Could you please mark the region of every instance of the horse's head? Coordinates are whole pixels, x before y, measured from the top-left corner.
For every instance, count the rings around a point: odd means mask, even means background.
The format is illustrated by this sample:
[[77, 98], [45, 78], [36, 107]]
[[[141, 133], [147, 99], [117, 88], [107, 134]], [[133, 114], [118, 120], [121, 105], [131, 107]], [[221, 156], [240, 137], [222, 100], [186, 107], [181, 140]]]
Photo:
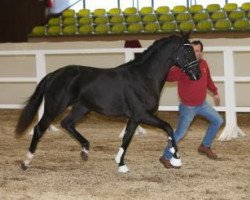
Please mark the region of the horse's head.
[[201, 76], [201, 74], [198, 61], [197, 60], [195, 55], [194, 50], [191, 44], [188, 39], [188, 35], [182, 35], [178, 41], [179, 41], [175, 46], [173, 52], [172, 52], [174, 63], [177, 66], [184, 72], [188, 75], [191, 80], [199, 80]]

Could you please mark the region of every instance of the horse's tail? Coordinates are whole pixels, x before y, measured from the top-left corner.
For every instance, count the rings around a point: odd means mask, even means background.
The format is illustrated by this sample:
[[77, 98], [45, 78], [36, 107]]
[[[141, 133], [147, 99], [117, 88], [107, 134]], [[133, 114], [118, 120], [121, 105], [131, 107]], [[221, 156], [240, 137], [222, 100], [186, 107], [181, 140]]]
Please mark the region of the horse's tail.
[[33, 120], [42, 101], [47, 81], [49, 77], [49, 75], [48, 75], [44, 77], [37, 86], [34, 92], [30, 98], [28, 99], [26, 104], [24, 108], [23, 109], [17, 124], [16, 127], [15, 132], [17, 137], [23, 134]]

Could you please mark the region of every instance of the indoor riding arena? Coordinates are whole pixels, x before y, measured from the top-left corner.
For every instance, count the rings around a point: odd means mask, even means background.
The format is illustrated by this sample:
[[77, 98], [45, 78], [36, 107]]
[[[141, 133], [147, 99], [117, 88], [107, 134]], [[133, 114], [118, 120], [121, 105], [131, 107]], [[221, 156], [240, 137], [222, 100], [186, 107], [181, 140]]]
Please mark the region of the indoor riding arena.
[[[0, 200], [45, 200], [49, 199], [68, 200], [101, 200], [105, 199], [118, 200], [130, 199], [217, 200], [247, 200], [250, 196], [250, 64], [250, 1], [199, 1], [185, 0], [176, 2], [151, 0], [129, 1], [125, 6], [124, 1], [116, 0], [111, 3], [89, 0], [42, 1], [3, 0], [7, 13], [18, 13], [18, 17], [13, 14], [12, 20], [6, 19], [6, 23], [16, 25], [16, 29], [12, 26], [5, 26], [6, 30], [0, 32], [0, 183]], [[43, 115], [44, 104], [41, 105], [31, 124], [22, 137], [16, 137], [15, 129], [23, 108], [38, 84], [47, 74], [67, 65], [80, 65], [98, 68], [114, 68], [130, 61], [143, 54], [156, 40], [173, 35], [180, 35], [180, 31], [191, 32], [189, 40], [201, 40], [204, 45], [204, 58], [208, 63], [211, 75], [220, 96], [220, 105], [215, 105], [212, 93], [208, 90], [206, 99], [219, 113], [223, 119], [223, 123], [212, 144], [212, 148], [218, 156], [215, 161], [197, 152], [209, 124], [208, 120], [200, 116], [195, 117], [186, 135], [177, 145], [182, 163], [181, 169], [166, 169], [159, 160], [167, 144], [168, 137], [163, 130], [149, 125], [141, 124], [143, 131], [137, 129], [126, 153], [125, 162], [129, 169], [127, 173], [119, 172], [116, 158], [123, 140], [120, 135], [129, 120], [124, 117], [111, 117], [92, 112], [78, 121], [76, 128], [90, 143], [88, 159], [81, 156], [82, 146], [61, 126], [61, 122], [70, 111], [70, 107], [53, 121], [39, 142], [33, 160], [26, 156], [33, 136], [34, 128]], [[169, 123], [176, 130], [180, 113], [178, 109], [179, 100], [176, 82], [166, 82], [162, 90], [158, 108], [156, 114], [159, 118]], [[22, 163], [30, 161], [30, 165], [25, 171]], [[107, 88], [107, 94], [120, 84], [114, 83], [113, 88]], [[119, 26], [116, 25], [121, 18], [123, 20]], [[174, 25], [175, 29], [164, 29]]]

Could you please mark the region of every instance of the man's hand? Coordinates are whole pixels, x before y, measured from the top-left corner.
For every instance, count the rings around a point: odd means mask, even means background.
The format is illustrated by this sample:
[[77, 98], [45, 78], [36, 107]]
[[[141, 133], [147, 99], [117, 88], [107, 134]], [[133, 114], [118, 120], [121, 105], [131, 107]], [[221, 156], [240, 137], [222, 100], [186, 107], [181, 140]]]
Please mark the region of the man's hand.
[[217, 95], [214, 95], [214, 102], [216, 106], [219, 106], [220, 104], [220, 98], [219, 94], [215, 94]]

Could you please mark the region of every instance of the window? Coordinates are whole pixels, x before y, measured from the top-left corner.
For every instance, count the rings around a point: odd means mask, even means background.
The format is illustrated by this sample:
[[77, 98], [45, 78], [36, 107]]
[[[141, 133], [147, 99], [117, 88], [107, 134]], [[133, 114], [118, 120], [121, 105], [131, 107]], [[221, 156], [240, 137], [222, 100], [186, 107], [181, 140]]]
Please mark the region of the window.
[[238, 7], [241, 7], [242, 4], [248, 2], [250, 2], [249, 0], [228, 0], [228, 3], [237, 3]]
[[183, 5], [187, 6], [187, 0], [155, 0], [154, 3], [154, 7], [155, 9], [160, 6], [168, 6], [171, 10], [174, 6], [179, 5]]
[[129, 7], [137, 7], [136, 4], [136, 2], [132, 0], [120, 0], [120, 7], [123, 11], [124, 10]]
[[111, 9], [112, 8], [117, 8], [118, 6], [117, 0], [109, 0], [107, 4], [107, 1], [101, 0], [85, 0], [85, 4], [86, 8], [92, 10], [92, 11], [99, 8], [103, 8], [107, 10]]
[[[197, 4], [203, 5], [204, 9], [205, 8], [210, 4], [215, 4], [213, 3], [219, 4], [222, 8], [225, 4], [226, 0], [212, 0], [214, 1], [208, 0], [154, 0], [154, 9], [158, 8], [160, 6], [168, 6], [171, 10], [174, 6], [179, 5], [183, 5], [187, 6], [187, 3], [189, 6]], [[118, 7], [118, 0], [85, 0], [85, 5], [87, 9], [93, 10], [99, 8], [103, 8], [107, 10]], [[120, 0], [120, 6], [122, 10], [123, 10], [128, 7], [135, 7], [139, 9], [143, 7], [150, 6], [152, 6], [152, 0]], [[244, 3], [250, 1], [248, 0], [228, 0], [228, 3], [237, 3], [239, 7]], [[79, 9], [82, 8], [83, 3], [81, 0], [75, 7], [79, 7]]]
[[222, 8], [225, 4], [225, 0], [218, 0], [214, 1], [204, 0], [206, 1], [202, 0], [196, 0], [196, 4], [201, 5], [203, 5], [204, 9], [205, 7], [206, 9], [207, 5], [212, 4], [219, 4]]
[[151, 1], [152, 0], [140, 0], [139, 2], [138, 0], [139, 7], [138, 5], [138, 9], [141, 9], [143, 7], [151, 7], [152, 6]]

